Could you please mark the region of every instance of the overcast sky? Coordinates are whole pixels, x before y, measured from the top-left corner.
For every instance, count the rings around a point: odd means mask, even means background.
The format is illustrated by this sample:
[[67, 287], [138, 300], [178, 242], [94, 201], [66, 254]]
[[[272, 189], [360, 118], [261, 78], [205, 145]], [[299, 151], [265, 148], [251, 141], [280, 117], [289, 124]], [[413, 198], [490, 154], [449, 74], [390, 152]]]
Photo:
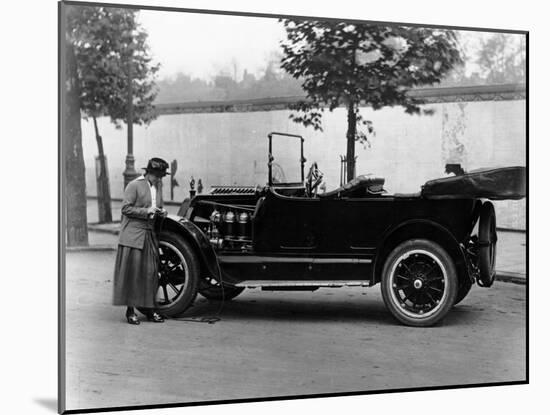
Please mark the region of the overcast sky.
[[232, 70], [233, 62], [237, 62], [240, 76], [245, 68], [250, 72], [256, 73], [265, 67], [271, 53], [279, 48], [279, 42], [284, 36], [283, 25], [275, 18], [259, 18], [206, 14], [141, 10], [139, 19], [149, 35], [149, 44], [156, 60], [161, 63], [160, 78], [173, 75], [180, 71], [195, 77], [210, 79], [221, 70]]
[[[275, 18], [260, 18], [194, 13], [161, 11], [141, 10], [138, 18], [149, 35], [149, 45], [156, 61], [161, 63], [159, 79], [173, 76], [180, 72], [199, 78], [210, 80], [222, 71], [241, 79], [244, 68], [258, 76], [264, 70], [273, 52], [280, 51], [279, 42], [286, 37], [283, 25]], [[467, 58], [466, 69], [467, 73], [477, 69], [473, 61], [482, 40], [493, 34], [485, 32], [462, 31], [460, 35], [462, 46]], [[511, 43], [519, 40], [519, 35], [511, 35]], [[232, 73], [236, 68], [236, 74]]]

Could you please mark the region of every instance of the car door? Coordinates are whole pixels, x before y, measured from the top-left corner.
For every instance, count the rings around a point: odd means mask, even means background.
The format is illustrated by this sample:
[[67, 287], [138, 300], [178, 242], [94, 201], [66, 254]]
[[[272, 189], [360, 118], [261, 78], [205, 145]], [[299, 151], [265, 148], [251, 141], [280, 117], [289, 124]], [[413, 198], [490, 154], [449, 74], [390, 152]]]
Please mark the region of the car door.
[[379, 197], [357, 198], [351, 198], [346, 201], [348, 207], [345, 209], [349, 222], [349, 248], [351, 252], [355, 252], [374, 253], [384, 234], [392, 225], [394, 218], [394, 209], [393, 198], [381, 196]]
[[390, 198], [386, 197], [350, 198], [342, 197], [333, 199], [321, 199], [322, 205], [322, 241], [320, 251], [328, 255], [336, 256], [373, 255], [384, 233], [391, 225], [393, 218], [393, 205]]
[[254, 251], [258, 253], [282, 254], [291, 254], [314, 253], [319, 249], [321, 232], [321, 219], [320, 200], [307, 198], [282, 196], [270, 189], [258, 209], [253, 222], [253, 237]]
[[346, 198], [328, 199], [321, 198], [321, 213], [322, 231], [320, 251], [324, 254], [329, 255], [339, 255], [349, 253], [350, 237], [350, 233], [352, 229], [353, 223], [349, 216], [349, 205]]

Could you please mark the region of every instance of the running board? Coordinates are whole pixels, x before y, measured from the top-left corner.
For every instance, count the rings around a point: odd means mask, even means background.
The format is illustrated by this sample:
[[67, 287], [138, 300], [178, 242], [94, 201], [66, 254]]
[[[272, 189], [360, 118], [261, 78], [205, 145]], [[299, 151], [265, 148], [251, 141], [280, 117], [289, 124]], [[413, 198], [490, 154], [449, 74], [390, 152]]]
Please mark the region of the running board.
[[[373, 259], [367, 258], [333, 258], [305, 257], [262, 256], [252, 255], [220, 255], [217, 257], [220, 264], [257, 264], [280, 263], [288, 263], [292, 264], [303, 263], [315, 265], [320, 264], [351, 264], [355, 265], [360, 264], [371, 264]], [[299, 248], [291, 248], [295, 250]]]
[[367, 287], [371, 285], [369, 280], [334, 280], [328, 281], [318, 280], [320, 281], [312, 280], [305, 281], [287, 280], [246, 280], [234, 285], [237, 287], [253, 288], [266, 287], [331, 287], [358, 286]]

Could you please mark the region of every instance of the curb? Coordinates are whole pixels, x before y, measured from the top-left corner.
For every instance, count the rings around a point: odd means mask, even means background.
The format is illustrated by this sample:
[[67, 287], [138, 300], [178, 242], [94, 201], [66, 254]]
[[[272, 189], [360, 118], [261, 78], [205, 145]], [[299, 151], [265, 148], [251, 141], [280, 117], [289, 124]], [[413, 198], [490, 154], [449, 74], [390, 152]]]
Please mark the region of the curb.
[[88, 226], [88, 230], [91, 231], [101, 233], [106, 233], [114, 235], [118, 235], [119, 234], [119, 230], [117, 229], [111, 229], [99, 227], [92, 225], [89, 224]]
[[518, 233], [527, 234], [526, 229], [517, 228], [499, 227], [497, 225], [496, 229], [498, 233], [498, 231], [505, 232]]
[[527, 278], [526, 274], [514, 272], [501, 271], [497, 271], [495, 279], [499, 281], [513, 283], [522, 285], [526, 285], [527, 279]]
[[[171, 206], [179, 206], [183, 203], [177, 201], [171, 200], [165, 201], [167, 200], [163, 200], [164, 205]], [[115, 198], [111, 197], [111, 202], [117, 202], [119, 203], [123, 201], [123, 199], [121, 198]], [[87, 199], [92, 200], [97, 200], [98, 198], [98, 196], [92, 195], [87, 195]]]
[[89, 246], [83, 246], [65, 247], [65, 251], [68, 252], [93, 252], [110, 251], [114, 251], [117, 249], [116, 246], [110, 245], [91, 245]]

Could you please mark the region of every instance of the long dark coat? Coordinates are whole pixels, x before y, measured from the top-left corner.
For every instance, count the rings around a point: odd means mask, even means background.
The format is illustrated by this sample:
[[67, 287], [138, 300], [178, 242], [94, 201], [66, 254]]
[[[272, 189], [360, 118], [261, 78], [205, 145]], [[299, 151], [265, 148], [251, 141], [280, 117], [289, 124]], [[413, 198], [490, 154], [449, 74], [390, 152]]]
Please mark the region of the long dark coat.
[[[143, 175], [128, 184], [125, 190], [122, 208], [122, 219], [114, 275], [113, 304], [149, 308], [155, 307], [154, 300], [158, 287], [158, 240], [153, 228], [154, 222], [148, 216], [147, 211], [152, 205], [150, 186]], [[157, 207], [163, 207], [162, 190], [158, 185], [156, 197]]]

